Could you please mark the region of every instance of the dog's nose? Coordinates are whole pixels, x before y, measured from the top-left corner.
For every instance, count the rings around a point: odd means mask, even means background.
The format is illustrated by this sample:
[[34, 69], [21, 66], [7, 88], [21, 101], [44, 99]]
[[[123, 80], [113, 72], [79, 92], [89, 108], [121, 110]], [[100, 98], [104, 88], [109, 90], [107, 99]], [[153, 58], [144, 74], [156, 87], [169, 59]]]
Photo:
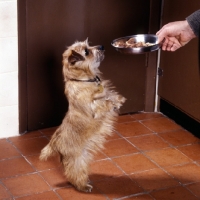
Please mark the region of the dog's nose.
[[97, 50], [103, 50], [101, 51], [105, 50], [103, 45], [99, 45], [97, 48], [99, 49]]

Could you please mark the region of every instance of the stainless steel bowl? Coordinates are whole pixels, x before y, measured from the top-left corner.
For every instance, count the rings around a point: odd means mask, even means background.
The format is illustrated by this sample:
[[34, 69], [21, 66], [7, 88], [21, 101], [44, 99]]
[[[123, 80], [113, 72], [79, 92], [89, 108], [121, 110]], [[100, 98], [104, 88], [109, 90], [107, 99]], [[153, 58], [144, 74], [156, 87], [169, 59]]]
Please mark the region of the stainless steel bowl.
[[[137, 35], [133, 35], [119, 38], [112, 41], [111, 45], [118, 51], [122, 53], [129, 54], [140, 54], [154, 51], [158, 50], [161, 46], [161, 44], [158, 44], [158, 39], [156, 35], [150, 34], [139, 34]], [[151, 43], [155, 44], [147, 47], [133, 47], [135, 48], [127, 47], [119, 47], [115, 46], [115, 42], [120, 41], [125, 42], [131, 38], [135, 38], [136, 43], [137, 42]]]

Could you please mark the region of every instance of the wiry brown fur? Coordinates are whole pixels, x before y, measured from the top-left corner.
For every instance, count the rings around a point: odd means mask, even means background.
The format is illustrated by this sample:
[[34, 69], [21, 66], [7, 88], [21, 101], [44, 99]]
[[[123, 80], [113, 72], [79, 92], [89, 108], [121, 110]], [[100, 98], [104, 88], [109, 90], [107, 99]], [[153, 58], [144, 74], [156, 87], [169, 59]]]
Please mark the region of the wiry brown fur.
[[[46, 161], [48, 157], [56, 154], [60, 154], [61, 160], [67, 180], [76, 187], [79, 191], [89, 192], [92, 190], [92, 186], [88, 183], [89, 165], [95, 153], [102, 148], [107, 136], [112, 134], [113, 129], [113, 125], [118, 115], [118, 110], [125, 101], [126, 99], [113, 90], [109, 81], [102, 80], [100, 72], [98, 68], [104, 57], [102, 48], [99, 46], [89, 47], [87, 40], [83, 42], [76, 42], [63, 53], [63, 72], [65, 84], [65, 93], [69, 102], [69, 109], [62, 123], [52, 137], [49, 143], [41, 152], [40, 159]], [[101, 78], [101, 82], [87, 82], [87, 80], [92, 80], [97, 76]]]

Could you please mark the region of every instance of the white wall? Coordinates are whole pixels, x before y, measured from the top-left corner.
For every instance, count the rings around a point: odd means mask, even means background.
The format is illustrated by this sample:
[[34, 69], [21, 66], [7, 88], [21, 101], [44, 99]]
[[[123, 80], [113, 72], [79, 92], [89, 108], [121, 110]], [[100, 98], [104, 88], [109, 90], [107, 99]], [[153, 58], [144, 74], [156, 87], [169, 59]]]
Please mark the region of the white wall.
[[17, 0], [0, 0], [0, 138], [12, 136], [19, 135], [18, 126], [19, 128], [18, 113], [18, 44], [17, 21]]

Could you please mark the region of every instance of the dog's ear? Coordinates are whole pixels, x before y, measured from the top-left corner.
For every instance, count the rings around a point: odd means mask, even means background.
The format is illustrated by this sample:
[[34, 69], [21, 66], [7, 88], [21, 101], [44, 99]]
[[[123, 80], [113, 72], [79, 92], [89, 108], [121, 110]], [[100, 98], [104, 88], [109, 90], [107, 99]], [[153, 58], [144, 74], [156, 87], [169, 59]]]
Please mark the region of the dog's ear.
[[86, 59], [81, 55], [75, 51], [73, 50], [72, 49], [72, 53], [68, 58], [69, 63], [73, 65], [78, 61], [82, 61]]
[[87, 46], [88, 44], [88, 39], [87, 37], [85, 41], [84, 41]]

